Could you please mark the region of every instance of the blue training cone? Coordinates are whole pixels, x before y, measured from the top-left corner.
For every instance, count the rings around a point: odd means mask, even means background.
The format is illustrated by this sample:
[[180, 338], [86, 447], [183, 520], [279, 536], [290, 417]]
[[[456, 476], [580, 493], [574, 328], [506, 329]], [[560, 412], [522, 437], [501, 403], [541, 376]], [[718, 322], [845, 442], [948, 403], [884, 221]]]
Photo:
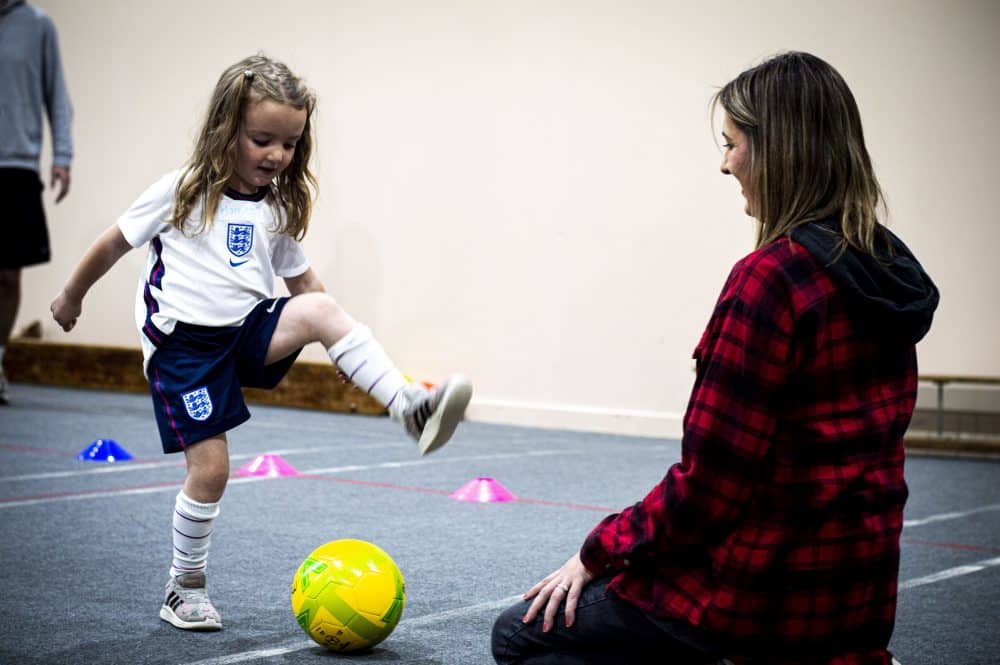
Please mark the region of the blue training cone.
[[97, 439], [89, 446], [84, 449], [77, 455], [76, 459], [80, 461], [107, 462], [125, 461], [133, 459], [132, 455], [115, 441], [110, 439]]

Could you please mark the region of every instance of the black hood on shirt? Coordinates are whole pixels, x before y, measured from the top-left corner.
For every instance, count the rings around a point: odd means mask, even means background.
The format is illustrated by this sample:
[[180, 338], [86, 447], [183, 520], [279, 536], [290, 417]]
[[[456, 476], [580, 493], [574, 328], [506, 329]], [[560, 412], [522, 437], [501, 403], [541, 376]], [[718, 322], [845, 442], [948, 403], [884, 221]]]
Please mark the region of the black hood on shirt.
[[903, 242], [884, 226], [880, 226], [876, 241], [877, 258], [849, 246], [838, 256], [842, 238], [837, 220], [830, 218], [805, 224], [792, 230], [791, 238], [803, 246], [827, 269], [829, 275], [846, 296], [852, 312], [864, 328], [880, 335], [916, 343], [928, 333], [939, 299], [939, 291], [917, 260]]

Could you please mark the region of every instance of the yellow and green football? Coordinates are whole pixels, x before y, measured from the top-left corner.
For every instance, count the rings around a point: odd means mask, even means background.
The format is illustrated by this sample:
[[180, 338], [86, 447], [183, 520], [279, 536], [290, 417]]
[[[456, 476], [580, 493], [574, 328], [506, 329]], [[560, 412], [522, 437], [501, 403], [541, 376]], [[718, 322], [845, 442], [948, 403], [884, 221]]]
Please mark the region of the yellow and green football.
[[315, 642], [331, 650], [344, 652], [368, 649], [385, 639], [398, 624], [405, 605], [405, 584], [403, 576], [390, 556], [376, 545], [361, 540], [342, 539], [329, 542], [315, 549], [300, 565], [293, 579], [291, 589], [291, 606], [299, 625]]

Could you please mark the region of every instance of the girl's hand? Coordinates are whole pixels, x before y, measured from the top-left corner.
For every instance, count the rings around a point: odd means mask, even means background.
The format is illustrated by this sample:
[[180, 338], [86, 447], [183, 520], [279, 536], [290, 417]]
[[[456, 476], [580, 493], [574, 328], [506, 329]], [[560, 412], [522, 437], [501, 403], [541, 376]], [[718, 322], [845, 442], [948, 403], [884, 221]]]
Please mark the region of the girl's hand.
[[93, 285], [123, 256], [133, 249], [115, 222], [104, 231], [86, 252], [60, 292], [50, 305], [50, 310], [54, 318], [64, 331], [70, 331], [75, 325], [81, 313], [83, 299]]
[[71, 298], [64, 289], [52, 302], [50, 306], [50, 310], [56, 322], [61, 326], [64, 331], [69, 332], [75, 325], [82, 311], [82, 303], [80, 300]]
[[542, 632], [547, 632], [552, 628], [560, 604], [565, 600], [565, 625], [570, 628], [575, 620], [575, 612], [579, 598], [585, 586], [591, 582], [595, 577], [582, 563], [577, 552], [561, 568], [545, 577], [524, 594], [524, 600], [535, 598], [522, 620], [525, 624], [533, 621], [544, 608]]

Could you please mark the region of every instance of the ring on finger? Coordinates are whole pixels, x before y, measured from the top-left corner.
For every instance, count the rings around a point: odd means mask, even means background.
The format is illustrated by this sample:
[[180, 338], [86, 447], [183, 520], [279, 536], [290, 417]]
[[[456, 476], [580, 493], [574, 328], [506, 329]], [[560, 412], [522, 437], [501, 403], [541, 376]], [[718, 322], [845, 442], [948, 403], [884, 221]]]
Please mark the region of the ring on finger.
[[568, 593], [569, 589], [569, 587], [563, 583], [559, 583], [558, 585], [557, 583], [557, 588], [561, 589], [563, 591]]

